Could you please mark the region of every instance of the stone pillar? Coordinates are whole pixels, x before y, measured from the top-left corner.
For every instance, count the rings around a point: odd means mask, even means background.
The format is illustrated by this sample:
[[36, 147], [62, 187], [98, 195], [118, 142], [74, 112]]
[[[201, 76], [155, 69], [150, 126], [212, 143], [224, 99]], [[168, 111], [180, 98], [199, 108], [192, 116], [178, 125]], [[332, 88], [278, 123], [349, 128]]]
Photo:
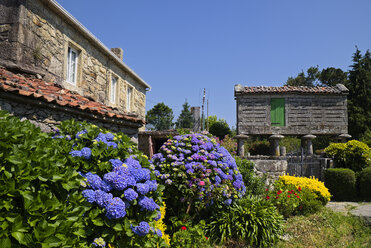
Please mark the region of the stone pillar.
[[302, 144], [305, 144], [305, 147], [307, 151], [307, 155], [313, 155], [313, 147], [312, 140], [317, 137], [316, 136], [309, 134], [302, 137]]
[[340, 135], [339, 136], [340, 142], [342, 143], [346, 143], [348, 139], [350, 139], [352, 136], [348, 134], [342, 134]]
[[200, 108], [201, 107], [191, 107], [191, 111], [193, 119], [193, 129], [192, 131], [196, 133], [201, 131]]
[[237, 140], [237, 146], [238, 144], [237, 151], [237, 155], [241, 157], [244, 157], [245, 153], [244, 152], [244, 144], [246, 140], [247, 140], [249, 136], [242, 134], [238, 134], [240, 135], [237, 135], [233, 138]]
[[284, 136], [277, 134], [273, 134], [275, 135], [271, 135], [269, 138], [271, 149], [271, 154], [274, 156], [280, 156], [279, 140], [283, 138], [284, 138]]
[[111, 50], [116, 56], [117, 57], [122, 61], [123, 61], [123, 49], [121, 48], [111, 48]]

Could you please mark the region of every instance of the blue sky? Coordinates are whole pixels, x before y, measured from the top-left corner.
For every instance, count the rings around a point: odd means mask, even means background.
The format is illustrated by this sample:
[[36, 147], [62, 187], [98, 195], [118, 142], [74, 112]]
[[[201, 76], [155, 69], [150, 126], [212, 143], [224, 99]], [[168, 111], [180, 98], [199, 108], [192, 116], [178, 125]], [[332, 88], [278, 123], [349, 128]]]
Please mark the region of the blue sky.
[[147, 111], [160, 101], [172, 108], [176, 118], [181, 110], [186, 98], [191, 106], [202, 106], [202, 89], [206, 88], [209, 105], [209, 115], [214, 115], [226, 119], [230, 126], [236, 126], [236, 106], [233, 94], [233, 85], [238, 84], [249, 86], [282, 86], [289, 76], [294, 76], [311, 66], [328, 67], [335, 67], [348, 70], [356, 45], [363, 53], [371, 47], [371, 0], [313, 0], [309, 1], [291, 0], [176, 0], [122, 0], [118, 1], [84, 0], [56, 0], [108, 47], [121, 47], [124, 51], [124, 62], [152, 86], [152, 90], [147, 95]]

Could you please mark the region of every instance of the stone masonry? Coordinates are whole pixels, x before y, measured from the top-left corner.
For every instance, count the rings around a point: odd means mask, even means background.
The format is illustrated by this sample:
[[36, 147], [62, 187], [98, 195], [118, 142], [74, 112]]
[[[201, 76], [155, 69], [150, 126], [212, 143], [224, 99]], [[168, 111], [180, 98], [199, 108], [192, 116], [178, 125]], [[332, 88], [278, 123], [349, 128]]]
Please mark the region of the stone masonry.
[[[93, 38], [82, 31], [80, 24], [70, 15], [57, 8], [55, 0], [0, 0], [0, 65], [5, 67], [38, 74], [45, 80], [55, 82], [68, 89], [73, 90], [84, 96], [109, 106], [114, 107], [123, 112], [127, 111], [127, 91], [128, 87], [132, 88], [132, 97], [130, 109], [130, 114], [134, 114], [143, 119], [145, 115], [146, 90], [150, 87], [133, 72], [133, 71], [113, 57], [113, 53], [107, 52]], [[77, 84], [73, 85], [66, 82], [68, 46], [78, 51]], [[113, 104], [109, 101], [111, 77], [118, 78], [117, 102]], [[117, 53], [117, 49], [113, 51]]]

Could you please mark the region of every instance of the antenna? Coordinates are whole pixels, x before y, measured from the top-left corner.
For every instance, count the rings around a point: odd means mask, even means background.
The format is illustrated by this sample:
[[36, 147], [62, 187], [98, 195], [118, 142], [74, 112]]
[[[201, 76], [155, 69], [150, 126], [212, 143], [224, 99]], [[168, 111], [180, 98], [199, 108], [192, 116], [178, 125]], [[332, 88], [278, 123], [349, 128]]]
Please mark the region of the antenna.
[[203, 94], [202, 106], [202, 110], [201, 125], [201, 131], [203, 131], [205, 127], [204, 118], [204, 110], [205, 98], [206, 90], [204, 87]]

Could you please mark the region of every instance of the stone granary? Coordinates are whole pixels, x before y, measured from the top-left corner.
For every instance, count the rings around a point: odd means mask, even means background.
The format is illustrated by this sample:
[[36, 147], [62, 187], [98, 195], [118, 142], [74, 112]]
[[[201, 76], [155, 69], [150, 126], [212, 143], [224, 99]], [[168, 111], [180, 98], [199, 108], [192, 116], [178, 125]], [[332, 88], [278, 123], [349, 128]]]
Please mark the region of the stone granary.
[[136, 137], [140, 128], [144, 126], [146, 93], [151, 87], [123, 62], [123, 50], [119, 48], [109, 49], [54, 0], [0, 0], [0, 64], [1, 68], [0, 83], [0, 109], [6, 109], [14, 114], [31, 120], [47, 131], [62, 120], [72, 118], [94, 122], [115, 131], [122, 131], [131, 136]]
[[249, 136], [268, 135], [271, 143], [273, 155], [279, 156], [280, 150], [278, 145], [279, 141], [284, 135], [297, 136], [301, 136], [308, 155], [313, 154], [312, 140], [318, 135], [328, 135], [337, 136], [344, 139], [350, 137], [347, 133], [348, 129], [347, 98], [348, 90], [343, 84], [337, 84], [336, 87], [309, 87], [299, 86], [267, 87], [263, 86], [259, 87], [245, 87], [239, 85], [235, 85], [234, 92], [237, 108], [237, 129], [238, 149], [240, 154], [244, 153], [243, 142]]

